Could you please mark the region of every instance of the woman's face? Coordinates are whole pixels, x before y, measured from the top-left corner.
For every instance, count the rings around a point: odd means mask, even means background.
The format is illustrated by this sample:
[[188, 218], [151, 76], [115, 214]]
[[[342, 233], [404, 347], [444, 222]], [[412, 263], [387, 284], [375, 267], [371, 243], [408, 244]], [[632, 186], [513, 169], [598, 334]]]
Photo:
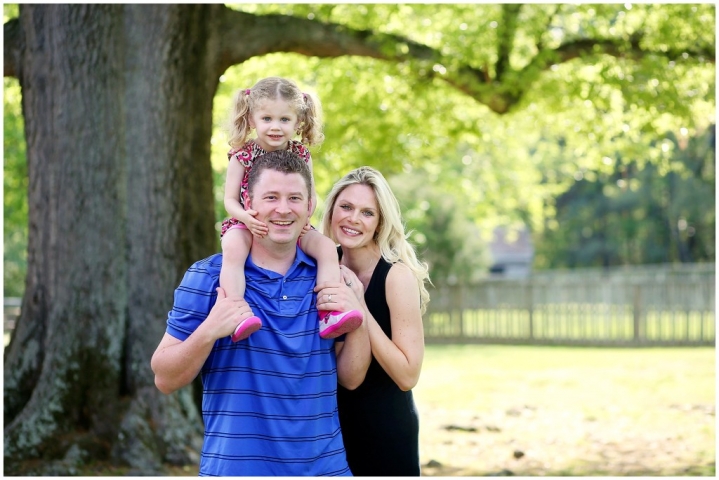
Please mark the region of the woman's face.
[[336, 240], [342, 247], [350, 249], [363, 247], [374, 243], [374, 235], [378, 227], [380, 219], [380, 212], [373, 189], [367, 185], [355, 184], [346, 188], [338, 195], [333, 211], [331, 228]]

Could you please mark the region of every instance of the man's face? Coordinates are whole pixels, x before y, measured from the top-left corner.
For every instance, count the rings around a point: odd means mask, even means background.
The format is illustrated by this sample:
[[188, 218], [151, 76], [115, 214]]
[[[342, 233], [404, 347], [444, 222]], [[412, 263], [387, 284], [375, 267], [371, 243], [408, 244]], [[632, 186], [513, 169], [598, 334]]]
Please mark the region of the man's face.
[[309, 197], [308, 188], [302, 176], [296, 173], [286, 174], [270, 169], [266, 169], [261, 174], [253, 188], [253, 195], [250, 201], [250, 208], [257, 211], [257, 219], [265, 223], [268, 227], [268, 233], [262, 240], [277, 244], [296, 243], [303, 227], [307, 223], [309, 216]]

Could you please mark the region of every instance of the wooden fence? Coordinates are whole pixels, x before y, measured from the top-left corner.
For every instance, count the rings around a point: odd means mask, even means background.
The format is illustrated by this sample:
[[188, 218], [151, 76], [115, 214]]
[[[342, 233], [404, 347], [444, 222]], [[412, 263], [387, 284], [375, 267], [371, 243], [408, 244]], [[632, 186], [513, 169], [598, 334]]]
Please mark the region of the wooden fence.
[[4, 297], [4, 346], [9, 342], [10, 335], [15, 326], [16, 319], [18, 318], [20, 312], [21, 300], [20, 298], [12, 297]]
[[567, 271], [538, 272], [525, 279], [488, 279], [474, 285], [440, 286], [430, 290], [431, 301], [424, 319], [426, 343], [495, 343], [629, 346], [715, 345], [715, 264], [693, 264], [695, 265], [627, 267], [611, 269], [594, 269]]
[[[576, 270], [564, 272], [537, 272], [527, 279], [488, 279], [474, 285], [439, 286], [430, 289], [431, 301], [424, 317], [425, 338], [427, 343], [487, 343], [630, 346], [715, 345], [715, 264], [695, 264], [691, 265]], [[19, 314], [20, 300], [16, 298], [4, 298], [4, 321], [6, 338]]]

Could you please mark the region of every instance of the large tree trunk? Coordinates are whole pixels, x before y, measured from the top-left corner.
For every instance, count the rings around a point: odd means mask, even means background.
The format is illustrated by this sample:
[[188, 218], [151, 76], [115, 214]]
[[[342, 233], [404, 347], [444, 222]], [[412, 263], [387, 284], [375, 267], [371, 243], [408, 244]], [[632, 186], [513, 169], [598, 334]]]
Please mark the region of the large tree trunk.
[[[37, 6], [21, 5], [19, 26], [21, 50], [17, 71], [23, 94], [29, 178], [29, 222], [28, 277], [21, 315], [4, 359], [4, 457], [6, 474], [71, 474], [84, 459], [110, 459], [136, 468], [139, 473], [157, 472], [162, 462], [183, 463], [194, 461], [203, 428], [189, 388], [166, 397], [155, 388], [148, 357], [162, 337], [174, 287], [192, 261], [216, 251], [211, 172], [209, 160], [212, 102], [217, 82], [216, 65], [209, 49], [211, 17], [218, 6], [68, 5]], [[42, 458], [43, 470], [28, 470], [22, 460]]]

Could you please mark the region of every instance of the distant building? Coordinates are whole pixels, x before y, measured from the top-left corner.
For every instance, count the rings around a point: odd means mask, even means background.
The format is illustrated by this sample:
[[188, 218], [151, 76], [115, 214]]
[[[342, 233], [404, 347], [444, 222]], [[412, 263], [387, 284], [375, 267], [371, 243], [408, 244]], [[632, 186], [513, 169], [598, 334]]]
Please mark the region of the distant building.
[[528, 230], [525, 227], [518, 231], [509, 229], [505, 227], [496, 227], [493, 232], [493, 238], [489, 246], [490, 253], [492, 260], [492, 265], [489, 270], [492, 277], [513, 278], [518, 278], [530, 276], [534, 253], [534, 247]]

